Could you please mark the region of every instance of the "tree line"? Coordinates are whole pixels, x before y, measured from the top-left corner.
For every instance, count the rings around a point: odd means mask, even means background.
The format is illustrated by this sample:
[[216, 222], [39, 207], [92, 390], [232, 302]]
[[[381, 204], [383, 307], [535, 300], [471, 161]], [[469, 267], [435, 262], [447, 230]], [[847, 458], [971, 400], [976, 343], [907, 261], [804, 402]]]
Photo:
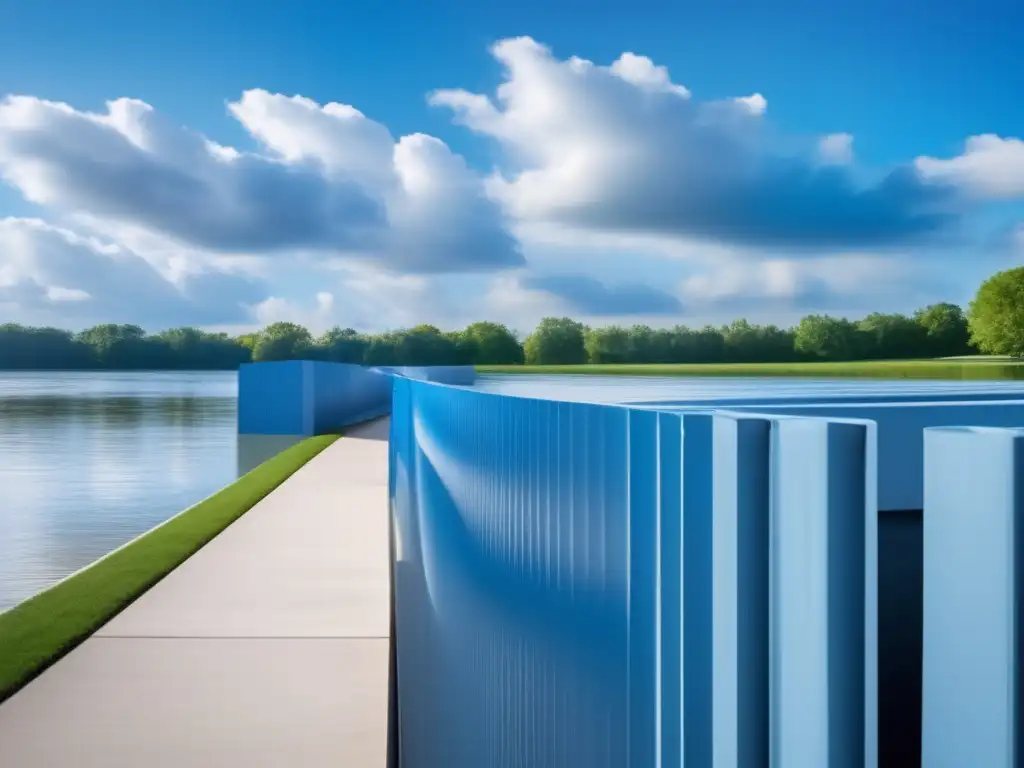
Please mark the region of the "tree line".
[[137, 325], [104, 324], [76, 333], [55, 328], [0, 324], [0, 369], [167, 369], [171, 370], [236, 369], [241, 363], [295, 359], [308, 359], [374, 365], [518, 365], [649, 363], [739, 363], [931, 358], [985, 353], [1024, 356], [1024, 266], [995, 275], [982, 285], [966, 313], [958, 305], [938, 302], [908, 315], [875, 313], [856, 321], [819, 314], [804, 316], [794, 328], [752, 324], [742, 318], [724, 326], [653, 328], [644, 325], [589, 327], [570, 318], [545, 318], [524, 340], [501, 323], [477, 322], [459, 331], [443, 331], [431, 325], [368, 335], [348, 328], [334, 328], [316, 338], [307, 328], [288, 322], [273, 323], [261, 331], [236, 337], [183, 327], [150, 335]]
[[522, 341], [503, 324], [478, 322], [458, 331], [444, 331], [429, 325], [378, 334], [363, 334], [351, 329], [335, 328], [316, 338], [301, 325], [284, 322], [273, 323], [260, 331], [237, 337], [183, 327], [149, 335], [137, 325], [102, 324], [79, 333], [11, 324], [0, 325], [0, 369], [235, 369], [242, 363], [300, 358], [371, 365], [554, 364], [786, 362], [813, 360], [891, 359], [972, 354], [967, 322], [958, 306], [939, 303], [909, 316], [876, 313], [856, 322], [824, 315], [808, 315], [794, 328], [752, 324], [743, 319], [722, 327], [689, 328], [684, 326], [660, 329], [641, 325], [588, 327], [570, 318], [546, 318]]

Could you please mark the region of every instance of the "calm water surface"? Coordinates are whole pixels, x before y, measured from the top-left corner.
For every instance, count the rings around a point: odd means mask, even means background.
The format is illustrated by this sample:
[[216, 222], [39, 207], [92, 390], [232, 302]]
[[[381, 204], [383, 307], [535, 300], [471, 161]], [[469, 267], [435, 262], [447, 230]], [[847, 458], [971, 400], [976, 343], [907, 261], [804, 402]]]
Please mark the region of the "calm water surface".
[[235, 478], [237, 385], [235, 372], [16, 373], [0, 372], [0, 611], [41, 590], [222, 487]]

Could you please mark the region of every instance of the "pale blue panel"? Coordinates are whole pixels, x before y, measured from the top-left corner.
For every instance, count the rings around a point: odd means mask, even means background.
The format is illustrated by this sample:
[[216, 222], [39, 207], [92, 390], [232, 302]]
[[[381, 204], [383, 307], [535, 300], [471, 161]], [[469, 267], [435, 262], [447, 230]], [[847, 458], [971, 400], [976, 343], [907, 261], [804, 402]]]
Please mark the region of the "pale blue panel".
[[864, 404], [859, 402], [835, 403], [826, 405], [808, 404], [757, 406], [744, 406], [743, 410], [791, 415], [814, 416], [831, 419], [855, 419], [876, 421], [878, 432], [879, 508], [883, 510], [920, 510], [923, 504], [923, 430], [928, 427], [949, 426], [979, 426], [1012, 427], [1024, 426], [1024, 401], [1005, 401], [992, 400], [979, 402], [905, 402]]
[[769, 650], [769, 421], [765, 419], [721, 416], [714, 419], [713, 617], [713, 765], [734, 768], [759, 768], [768, 764], [769, 744], [768, 656]]
[[1024, 432], [1019, 430], [938, 428], [925, 430], [923, 672], [922, 763], [930, 768], [969, 766], [1012, 768], [1019, 765], [1020, 735], [1020, 546], [1024, 508]]
[[877, 572], [872, 548], [877, 544], [877, 516], [872, 465], [874, 433], [869, 425], [806, 419], [782, 419], [773, 424], [771, 467], [771, 764], [778, 768], [860, 768], [877, 765], [877, 737], [872, 723], [877, 721], [877, 692], [870, 679], [877, 676], [877, 639], [867, 614], [877, 610]]

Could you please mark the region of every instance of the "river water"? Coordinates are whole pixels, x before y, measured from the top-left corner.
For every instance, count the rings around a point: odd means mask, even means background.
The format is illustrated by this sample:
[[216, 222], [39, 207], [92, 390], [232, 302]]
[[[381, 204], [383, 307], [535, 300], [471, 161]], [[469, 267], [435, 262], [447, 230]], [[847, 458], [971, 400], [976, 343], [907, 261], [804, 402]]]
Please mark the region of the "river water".
[[236, 374], [232, 372], [92, 372], [44, 373], [0, 372], [0, 612], [36, 593], [231, 482], [236, 474]]

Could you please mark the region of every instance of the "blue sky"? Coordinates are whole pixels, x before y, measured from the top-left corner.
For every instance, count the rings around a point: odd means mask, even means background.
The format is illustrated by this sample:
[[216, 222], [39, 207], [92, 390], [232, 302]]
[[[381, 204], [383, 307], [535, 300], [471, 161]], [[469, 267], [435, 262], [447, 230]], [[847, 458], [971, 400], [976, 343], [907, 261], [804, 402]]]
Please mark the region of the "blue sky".
[[[241, 328], [274, 319], [371, 327], [426, 321], [453, 326], [489, 315], [526, 329], [545, 313], [571, 313], [594, 322], [720, 322], [736, 316], [789, 323], [807, 310], [859, 315], [873, 309], [909, 311], [923, 301], [968, 299], [982, 276], [1020, 260], [1024, 166], [1015, 140], [1024, 132], [1024, 26], [1013, 2], [800, 3], [421, 2], [384, 10], [372, 3], [351, 11], [341, 3], [152, 3], [37, 0], [0, 5], [0, 94], [29, 97], [0, 119], [0, 217], [7, 217], [0, 244], [0, 305], [11, 319], [75, 326], [108, 317], [147, 325], [191, 323]], [[426, 133], [444, 144], [405, 143], [438, 186], [396, 199], [376, 171], [356, 192], [340, 183], [370, 150], [346, 133], [312, 133], [277, 95], [353, 106], [394, 138]], [[133, 130], [119, 122], [116, 136], [93, 135], [37, 103], [65, 102], [75, 117], [107, 111], [106, 102], [126, 97], [147, 103], [164, 124], [262, 159], [221, 178], [223, 163], [199, 174], [195, 158], [170, 143], [124, 142]], [[554, 65], [575, 56], [607, 69], [626, 52], [646, 58], [689, 92], [659, 90], [659, 103], [585, 77], [563, 82]], [[520, 77], [520, 118], [541, 107], [544, 92], [579, 107], [524, 128], [506, 111], [500, 124], [450, 95], [427, 100], [439, 88], [493, 97], [515, 60], [528, 70], [530, 56], [548, 74]], [[167, 203], [169, 173], [181, 194], [236, 194], [229, 212]], [[117, 269], [127, 253], [153, 268], [152, 292], [133, 296]], [[733, 119], [713, 106], [761, 94], [768, 108]], [[546, 54], [520, 45], [502, 62], [491, 46], [522, 36], [529, 36]], [[843, 133], [853, 140], [825, 165], [821, 138]], [[104, 177], [97, 169], [137, 161], [133, 173]], [[966, 152], [965, 140], [988, 134], [999, 142]], [[239, 112], [245, 91], [267, 93]], [[563, 168], [574, 147], [584, 147], [572, 171]], [[498, 188], [486, 181], [493, 172], [508, 182]], [[150, 125], [132, 111], [128, 123]], [[557, 143], [563, 126], [571, 144]]]

